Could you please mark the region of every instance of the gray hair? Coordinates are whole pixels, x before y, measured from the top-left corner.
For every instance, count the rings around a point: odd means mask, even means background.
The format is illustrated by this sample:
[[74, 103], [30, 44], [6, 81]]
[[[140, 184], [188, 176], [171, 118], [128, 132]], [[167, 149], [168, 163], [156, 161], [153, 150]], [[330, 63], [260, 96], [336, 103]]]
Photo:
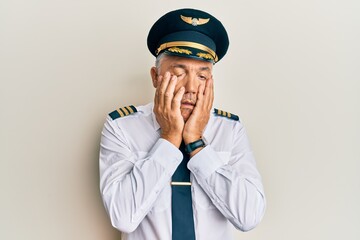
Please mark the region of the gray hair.
[[[157, 70], [158, 73], [161, 66], [161, 60], [165, 57], [170, 55], [166, 54], [166, 52], [163, 52], [159, 54], [156, 58], [155, 62], [155, 66]], [[215, 65], [215, 62], [211, 63], [214, 65]]]
[[160, 53], [156, 58], [155, 62], [155, 66], [157, 70], [158, 73], [161, 66], [161, 60], [166, 56], [168, 55], [164, 52]]

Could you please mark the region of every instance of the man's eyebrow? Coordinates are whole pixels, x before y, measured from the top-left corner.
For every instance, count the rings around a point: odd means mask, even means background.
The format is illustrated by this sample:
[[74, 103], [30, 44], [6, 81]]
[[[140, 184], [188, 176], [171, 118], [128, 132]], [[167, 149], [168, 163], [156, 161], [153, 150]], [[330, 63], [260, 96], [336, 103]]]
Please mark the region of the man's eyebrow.
[[199, 69], [202, 71], [210, 71], [212, 70], [208, 67], [200, 67]]
[[[174, 68], [178, 68], [187, 69], [187, 66], [182, 64], [174, 64], [170, 67]], [[206, 67], [199, 67], [199, 70], [202, 71], [211, 71], [210, 68], [205, 66]]]
[[178, 68], [187, 69], [187, 67], [185, 65], [181, 64], [174, 64], [170, 67], [174, 68]]

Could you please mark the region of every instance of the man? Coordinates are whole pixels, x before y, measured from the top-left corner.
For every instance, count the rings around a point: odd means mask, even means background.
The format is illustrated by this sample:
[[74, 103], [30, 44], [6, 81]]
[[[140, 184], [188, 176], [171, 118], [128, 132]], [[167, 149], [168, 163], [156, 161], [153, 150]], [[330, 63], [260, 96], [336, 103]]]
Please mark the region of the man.
[[137, 107], [131, 106], [119, 108], [109, 114], [102, 133], [100, 156], [100, 186], [104, 204], [114, 227], [123, 232], [123, 239], [169, 239], [225, 240], [232, 239], [229, 227], [230, 223], [238, 229], [247, 231], [255, 227], [261, 220], [265, 207], [265, 201], [261, 178], [256, 168], [254, 158], [243, 125], [237, 116], [217, 109], [213, 110], [213, 100], [214, 96], [212, 71], [214, 63], [218, 62], [225, 54], [229, 43], [227, 34], [221, 22], [206, 12], [192, 9], [180, 9], [166, 14], [153, 25], [148, 36], [148, 48], [156, 58], [156, 66], [151, 69], [152, 84], [156, 89], [153, 103]]

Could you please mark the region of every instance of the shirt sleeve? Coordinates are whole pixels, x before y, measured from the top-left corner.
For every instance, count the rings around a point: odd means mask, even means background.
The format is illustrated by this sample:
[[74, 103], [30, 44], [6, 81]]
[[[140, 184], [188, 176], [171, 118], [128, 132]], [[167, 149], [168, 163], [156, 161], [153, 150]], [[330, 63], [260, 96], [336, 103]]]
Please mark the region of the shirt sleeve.
[[133, 232], [150, 210], [155, 202], [159, 193], [169, 182], [173, 173], [182, 160], [182, 154], [173, 144], [163, 139], [158, 139], [152, 148], [144, 159], [137, 159], [135, 154], [131, 150], [121, 129], [115, 122], [108, 118], [102, 131], [99, 165], [100, 169], [100, 189], [104, 205], [110, 217], [113, 226], [123, 232]]
[[258, 172], [253, 154], [250, 148], [249, 142], [243, 125], [238, 121], [234, 128], [234, 136], [228, 136], [233, 138], [233, 145], [228, 163], [224, 165], [224, 162], [210, 144], [203, 149], [191, 158], [188, 164], [188, 167], [195, 177], [199, 184], [220, 212], [238, 229], [245, 231], [251, 230], [260, 222], [264, 214], [266, 202], [260, 174]]

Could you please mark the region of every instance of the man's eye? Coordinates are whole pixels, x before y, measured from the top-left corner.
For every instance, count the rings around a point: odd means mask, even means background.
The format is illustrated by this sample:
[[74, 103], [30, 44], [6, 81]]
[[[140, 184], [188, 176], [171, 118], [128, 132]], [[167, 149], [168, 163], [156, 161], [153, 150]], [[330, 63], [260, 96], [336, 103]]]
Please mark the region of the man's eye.
[[180, 77], [184, 75], [184, 73], [179, 73], [175, 75], [178, 77]]
[[207, 80], [207, 77], [202, 75], [201, 75], [198, 77], [202, 80]]

